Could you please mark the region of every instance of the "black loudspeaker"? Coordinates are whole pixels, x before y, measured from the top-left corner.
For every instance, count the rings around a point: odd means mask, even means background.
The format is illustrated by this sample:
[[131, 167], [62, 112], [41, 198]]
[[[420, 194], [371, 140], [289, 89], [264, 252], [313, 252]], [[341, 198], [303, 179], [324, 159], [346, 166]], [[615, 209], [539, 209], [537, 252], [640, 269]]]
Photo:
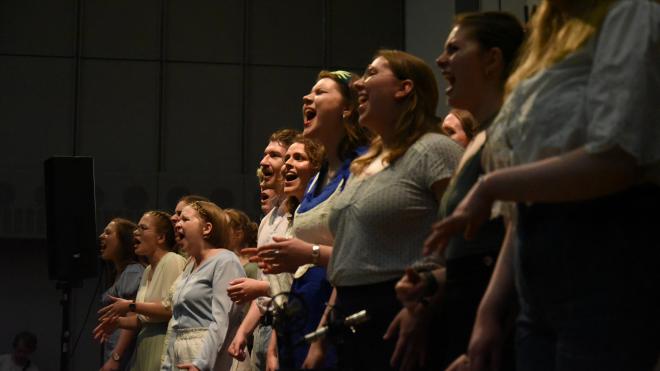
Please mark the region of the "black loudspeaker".
[[72, 282], [79, 281], [85, 278], [96, 276], [98, 261], [98, 248], [96, 232], [96, 220], [94, 166], [92, 157], [51, 157], [44, 162], [45, 178], [47, 233], [47, 238], [49, 265], [49, 279], [54, 280]]

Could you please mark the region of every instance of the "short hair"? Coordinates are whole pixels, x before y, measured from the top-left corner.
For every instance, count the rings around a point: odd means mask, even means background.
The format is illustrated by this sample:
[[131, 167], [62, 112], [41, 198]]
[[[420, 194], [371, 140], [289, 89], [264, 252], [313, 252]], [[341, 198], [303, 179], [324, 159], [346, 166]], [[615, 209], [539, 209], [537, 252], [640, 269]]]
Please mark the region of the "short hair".
[[174, 229], [171, 220], [171, 215], [165, 211], [155, 210], [151, 210], [144, 213], [144, 215], [148, 215], [154, 217], [155, 223], [156, 233], [164, 235], [165, 239], [165, 244], [168, 251], [173, 251], [176, 244]]
[[205, 239], [215, 248], [226, 248], [229, 244], [229, 231], [230, 233], [229, 219], [225, 212], [219, 206], [212, 202], [202, 201], [197, 201], [187, 205], [195, 210], [202, 220], [212, 225], [211, 233]]
[[258, 225], [248, 217], [248, 215], [242, 211], [237, 209], [225, 209], [225, 212], [228, 218], [229, 222], [231, 228], [243, 231], [243, 238], [240, 244], [241, 247], [256, 246], [257, 242]]
[[15, 335], [14, 339], [12, 344], [14, 349], [18, 347], [20, 343], [28, 348], [33, 351], [37, 349], [37, 337], [33, 333], [26, 331], [22, 331]]
[[290, 146], [293, 142], [296, 137], [301, 133], [293, 129], [280, 129], [271, 134], [269, 138], [269, 142], [277, 142], [286, 147]]

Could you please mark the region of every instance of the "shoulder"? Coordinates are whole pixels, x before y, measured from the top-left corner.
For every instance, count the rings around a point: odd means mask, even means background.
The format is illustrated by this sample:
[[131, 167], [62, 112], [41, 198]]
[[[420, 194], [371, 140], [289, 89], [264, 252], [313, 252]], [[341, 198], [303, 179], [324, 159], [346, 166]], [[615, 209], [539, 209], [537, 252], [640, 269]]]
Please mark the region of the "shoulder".
[[431, 132], [432, 133], [427, 133], [420, 137], [410, 148], [414, 150], [420, 152], [425, 152], [431, 150], [445, 149], [451, 151], [456, 151], [460, 152], [462, 148], [455, 142], [445, 135], [439, 133]]
[[144, 272], [145, 268], [145, 267], [138, 263], [133, 263], [135, 264], [130, 264], [125, 268], [124, 272], [129, 274], [140, 273]]
[[438, 133], [427, 133], [421, 137], [413, 144], [409, 150], [411, 157], [427, 157], [433, 159], [453, 159], [460, 158], [464, 149], [455, 142], [446, 136]]
[[163, 256], [162, 261], [168, 265], [174, 265], [182, 269], [186, 262], [186, 259], [182, 256], [174, 252], [169, 252]]

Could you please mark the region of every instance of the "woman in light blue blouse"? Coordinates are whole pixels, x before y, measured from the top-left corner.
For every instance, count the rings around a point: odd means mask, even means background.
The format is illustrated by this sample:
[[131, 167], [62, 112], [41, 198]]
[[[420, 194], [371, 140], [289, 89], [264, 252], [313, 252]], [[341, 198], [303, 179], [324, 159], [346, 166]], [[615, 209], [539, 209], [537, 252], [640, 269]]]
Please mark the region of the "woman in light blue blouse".
[[226, 350], [229, 344], [228, 339], [232, 339], [236, 330], [240, 324], [242, 315], [242, 306], [234, 303], [228, 297], [226, 288], [231, 280], [245, 276], [244, 270], [235, 254], [224, 247], [228, 246], [230, 228], [226, 213], [216, 205], [210, 202], [198, 201], [184, 207], [176, 227], [181, 246], [193, 260], [185, 269], [176, 285], [172, 305], [172, 332], [167, 342], [169, 363], [179, 368], [193, 371], [220, 370], [230, 370], [233, 361]]

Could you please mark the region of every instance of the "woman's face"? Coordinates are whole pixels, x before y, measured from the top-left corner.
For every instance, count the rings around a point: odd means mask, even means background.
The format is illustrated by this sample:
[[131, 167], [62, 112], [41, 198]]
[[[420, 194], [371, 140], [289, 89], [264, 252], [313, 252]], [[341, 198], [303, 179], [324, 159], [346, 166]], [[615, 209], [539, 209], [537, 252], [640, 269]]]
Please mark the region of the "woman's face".
[[323, 141], [327, 137], [335, 135], [342, 132], [343, 128], [342, 123], [342, 116], [346, 107], [343, 96], [341, 93], [338, 83], [329, 78], [322, 78], [313, 86], [309, 94], [303, 96], [303, 136]]
[[355, 83], [355, 87], [358, 93], [358, 101], [359, 123], [381, 136], [383, 130], [383, 124], [392, 121], [392, 117], [397, 117], [396, 104], [396, 92], [400, 90], [401, 82], [394, 74], [391, 69], [387, 60], [383, 57], [379, 56], [368, 66], [363, 77]]
[[135, 254], [141, 256], [152, 256], [158, 248], [160, 235], [157, 233], [155, 221], [153, 216], [149, 214], [146, 214], [142, 216], [134, 233], [135, 247]]
[[108, 261], [113, 261], [119, 259], [121, 255], [120, 248], [120, 244], [119, 237], [117, 233], [117, 227], [115, 222], [111, 221], [104, 229], [102, 233], [99, 235], [100, 245], [101, 259]]
[[182, 210], [180, 218], [175, 227], [175, 231], [180, 237], [180, 245], [183, 251], [187, 252], [189, 255], [194, 256], [198, 255], [202, 249], [204, 239], [203, 234], [203, 227], [206, 223], [201, 218], [196, 210], [190, 206], [185, 206]]
[[480, 44], [470, 36], [468, 32], [460, 26], [455, 26], [450, 33], [446, 41], [443, 53], [435, 60], [448, 84], [445, 91], [448, 105], [455, 108], [464, 109], [473, 112], [474, 106], [480, 102], [480, 95], [486, 86], [486, 69], [484, 57]]
[[285, 163], [282, 169], [282, 174], [284, 178], [284, 193], [288, 196], [295, 196], [300, 200], [304, 193], [305, 189], [311, 178], [314, 174], [314, 170], [309, 158], [305, 150], [305, 145], [301, 143], [293, 143], [288, 149], [285, 155]]
[[444, 119], [441, 127], [443, 132], [449, 137], [460, 145], [465, 148], [469, 142], [468, 136], [467, 136], [459, 119], [455, 115], [450, 113]]

